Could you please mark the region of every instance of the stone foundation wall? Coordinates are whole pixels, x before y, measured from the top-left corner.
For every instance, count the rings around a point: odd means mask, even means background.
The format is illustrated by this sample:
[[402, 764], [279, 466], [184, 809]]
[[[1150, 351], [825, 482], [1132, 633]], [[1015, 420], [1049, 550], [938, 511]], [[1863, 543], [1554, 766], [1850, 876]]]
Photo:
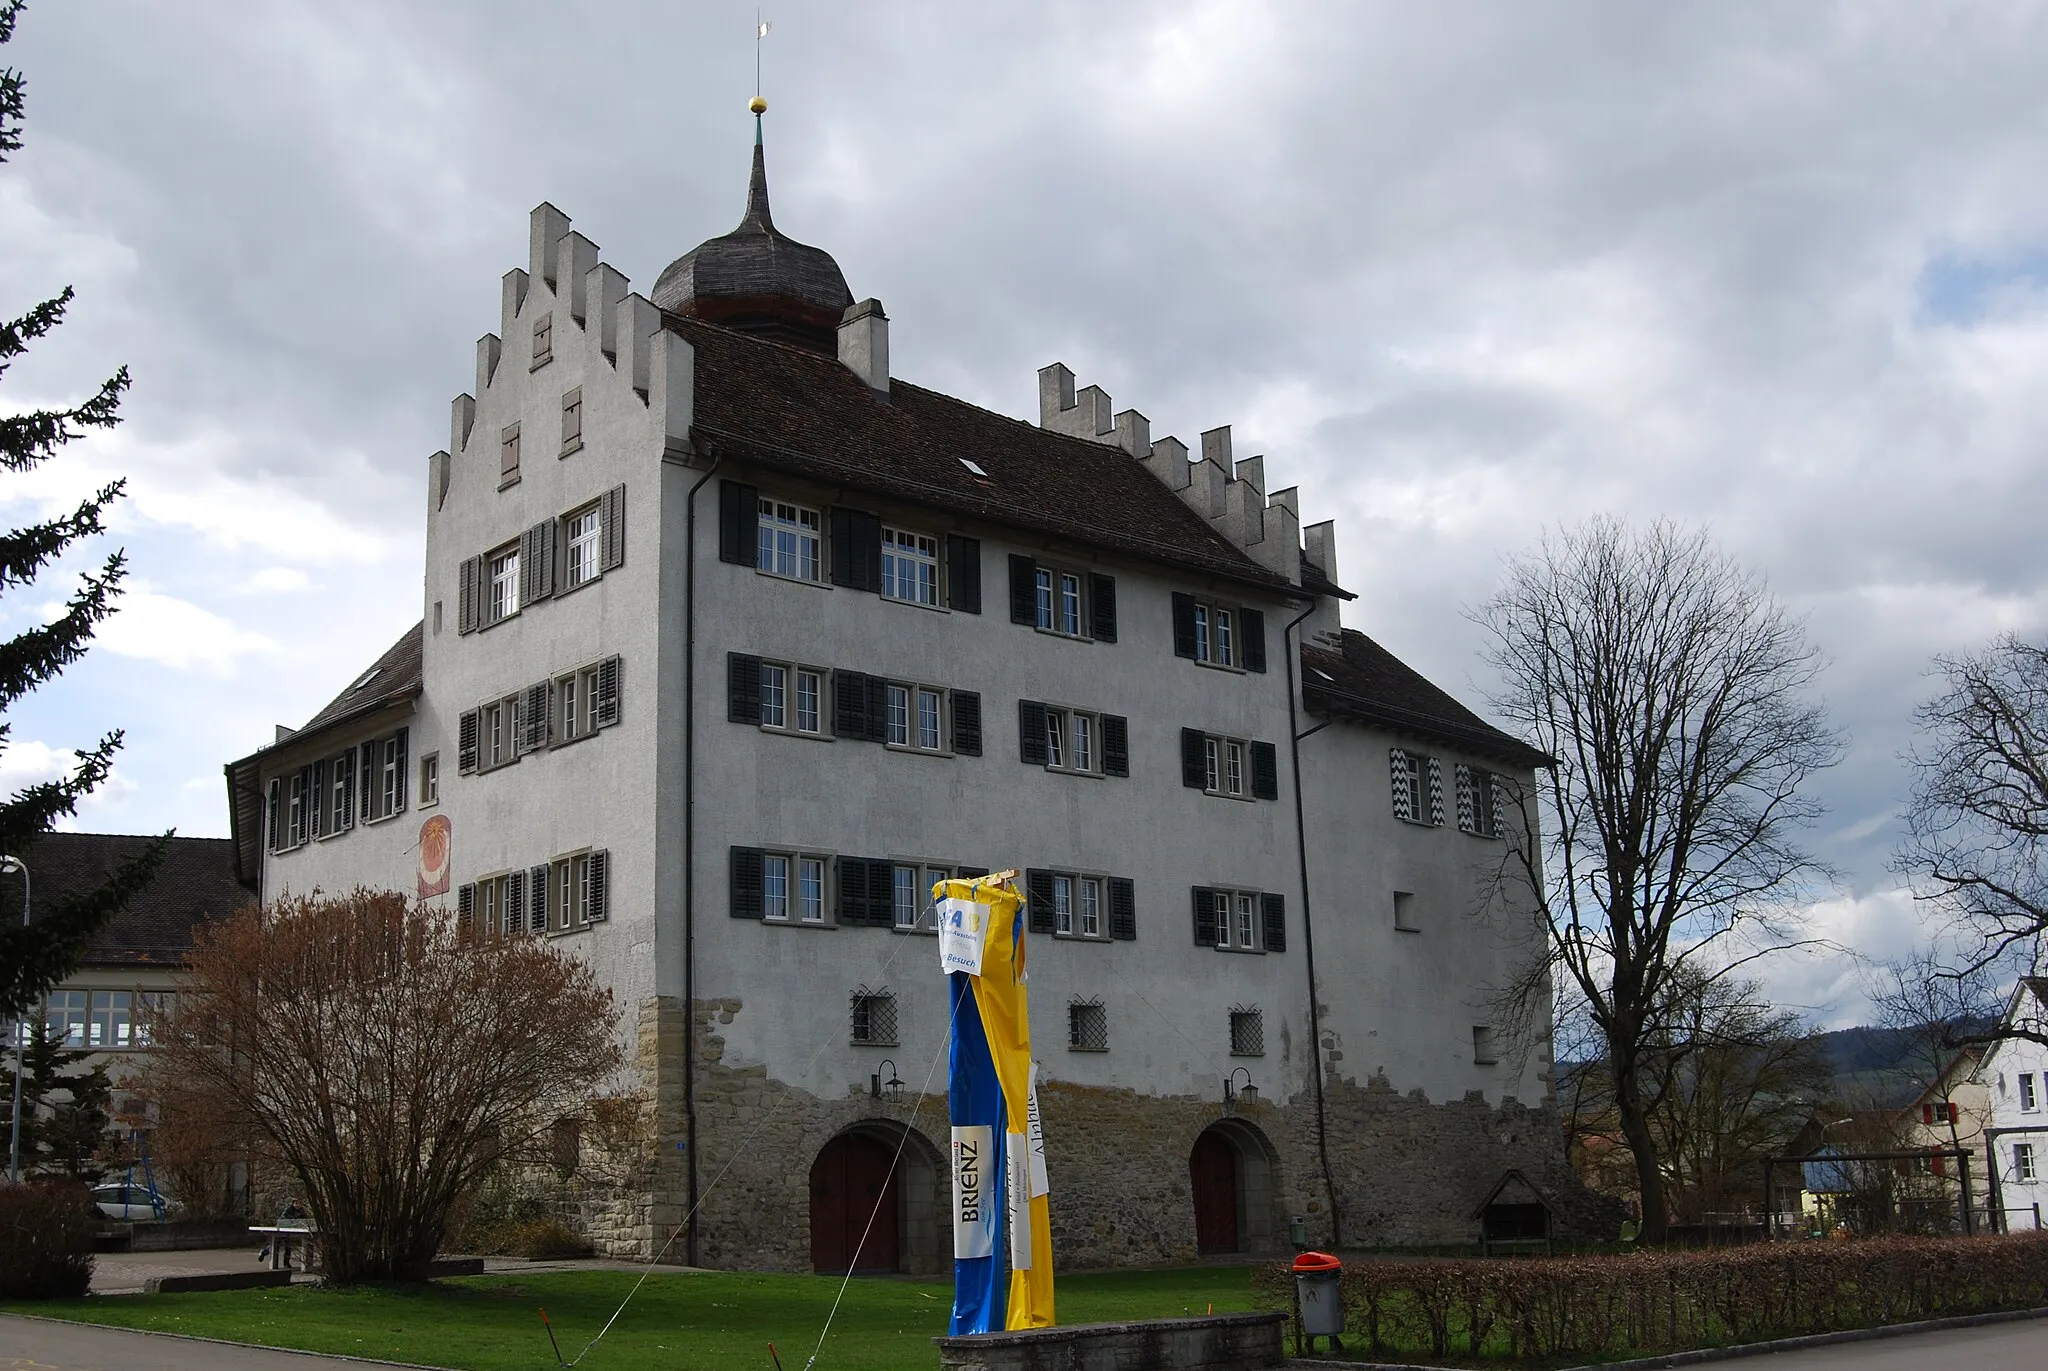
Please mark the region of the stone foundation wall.
[[[1215, 1126], [1235, 1144], [1245, 1182], [1237, 1229], [1248, 1255], [1286, 1251], [1289, 1219], [1301, 1217], [1311, 1246], [1423, 1246], [1476, 1241], [1475, 1208], [1509, 1169], [1518, 1169], [1552, 1201], [1563, 1230], [1598, 1233], [1612, 1220], [1568, 1171], [1554, 1109], [1468, 1098], [1438, 1104], [1376, 1077], [1360, 1085], [1331, 1073], [1326, 1088], [1329, 1154], [1344, 1231], [1335, 1235], [1317, 1151], [1313, 1097], [1227, 1108], [1219, 1101], [1043, 1082], [1055, 1256], [1061, 1268], [1131, 1267], [1189, 1262], [1197, 1256], [1188, 1158], [1198, 1136]], [[764, 1067], [727, 1067], [721, 1030], [743, 1009], [738, 999], [712, 999], [696, 1005], [700, 1263], [727, 1269], [810, 1270], [809, 1170], [823, 1147], [847, 1129], [865, 1132], [897, 1149], [902, 1160], [901, 1248], [910, 1271], [942, 1272], [950, 1261], [947, 1101], [942, 1093], [877, 1100], [857, 1085], [835, 1100], [811, 1096], [770, 1079]], [[573, 1185], [579, 1225], [606, 1254], [649, 1257], [675, 1234], [687, 1208], [683, 1121], [681, 1004], [667, 999], [642, 1004], [636, 1065], [647, 1088], [635, 1102], [641, 1137], [608, 1152], [585, 1144], [586, 1163]], [[680, 1239], [666, 1259], [682, 1260]]]

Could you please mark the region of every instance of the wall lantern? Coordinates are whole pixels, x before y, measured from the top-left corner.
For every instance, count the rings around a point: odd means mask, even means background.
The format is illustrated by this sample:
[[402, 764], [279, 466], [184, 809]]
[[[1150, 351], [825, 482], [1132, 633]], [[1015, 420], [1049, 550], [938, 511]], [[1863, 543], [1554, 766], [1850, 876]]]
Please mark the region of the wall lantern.
[[1251, 1078], [1248, 1068], [1240, 1067], [1233, 1070], [1224, 1080], [1224, 1103], [1227, 1111], [1235, 1105], [1256, 1106], [1259, 1097], [1257, 1089]]
[[[877, 1100], [886, 1099], [892, 1103], [900, 1100], [904, 1083], [896, 1074], [896, 1066], [892, 1059], [884, 1058], [870, 1078], [870, 1095]], [[885, 1080], [884, 1071], [888, 1074]]]

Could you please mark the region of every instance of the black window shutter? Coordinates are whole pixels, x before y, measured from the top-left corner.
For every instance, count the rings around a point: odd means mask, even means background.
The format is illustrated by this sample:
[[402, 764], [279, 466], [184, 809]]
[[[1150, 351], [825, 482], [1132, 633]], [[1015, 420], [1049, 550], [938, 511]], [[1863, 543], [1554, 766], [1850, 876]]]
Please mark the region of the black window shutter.
[[894, 926], [894, 864], [886, 859], [870, 859], [867, 865], [868, 885], [868, 926], [887, 928]]
[[1032, 625], [1037, 623], [1035, 565], [1032, 558], [1012, 553], [1008, 558], [1010, 587], [1010, 618], [1013, 623]]
[[609, 911], [609, 850], [596, 850], [589, 854], [589, 885], [588, 918], [592, 923], [607, 920]]
[[308, 833], [313, 839], [323, 835], [327, 807], [327, 777], [328, 765], [324, 760], [311, 765], [306, 801], [309, 807]]
[[1207, 777], [1205, 735], [1199, 730], [1184, 727], [1181, 731], [1181, 761], [1184, 786], [1201, 790], [1207, 788]]
[[763, 914], [763, 852], [759, 849], [734, 846], [730, 850], [731, 877], [730, 917], [759, 920]]
[[1020, 761], [1025, 764], [1043, 766], [1048, 764], [1046, 708], [1042, 703], [1026, 700], [1019, 700], [1019, 725]]
[[543, 864], [531, 867], [528, 874], [528, 910], [530, 931], [537, 934], [544, 933], [548, 930], [550, 894], [550, 868]]
[[546, 530], [552, 525], [551, 521], [526, 528], [520, 539], [521, 604], [529, 603], [545, 598], [548, 592], [543, 587], [544, 544]]
[[546, 747], [551, 740], [553, 680], [545, 680], [528, 687], [523, 711], [521, 747], [523, 751], [535, 751]]
[[549, 518], [536, 527], [539, 531], [538, 544], [539, 555], [537, 562], [539, 596], [543, 598], [550, 596], [557, 590], [556, 572], [557, 522]]
[[1128, 724], [1127, 717], [1105, 714], [1100, 716], [1103, 766], [1105, 774], [1114, 777], [1127, 777], [1129, 773]]
[[952, 714], [952, 750], [957, 755], [982, 756], [982, 719], [980, 694], [973, 692], [955, 690], [951, 692]]
[[1276, 893], [1265, 893], [1260, 896], [1263, 922], [1263, 947], [1268, 952], [1284, 952], [1286, 948], [1285, 903], [1284, 896]]
[[613, 656], [602, 661], [597, 668], [593, 714], [595, 727], [606, 727], [618, 723], [621, 716], [621, 657]]
[[[333, 786], [342, 792], [343, 802], [339, 813], [332, 817], [337, 831], [346, 831], [353, 827], [353, 805], [349, 803], [348, 797], [353, 794], [355, 753], [351, 749], [334, 760]], [[332, 794], [323, 797], [323, 804], [332, 806]]]
[[953, 610], [977, 614], [981, 613], [981, 556], [979, 539], [953, 534], [947, 536], [948, 605]]
[[473, 557], [461, 561], [459, 575], [458, 634], [466, 634], [476, 630], [478, 626], [478, 611], [482, 557]]
[[268, 784], [268, 800], [267, 804], [268, 822], [267, 847], [270, 852], [280, 851], [284, 844], [282, 824], [282, 782], [274, 777]]
[[1242, 664], [1247, 671], [1263, 673], [1267, 670], [1267, 663], [1263, 612], [1249, 607], [1240, 607], [1239, 646]]
[[867, 740], [875, 742], [885, 742], [887, 738], [887, 700], [888, 682], [882, 678], [871, 676], [867, 678]]
[[1251, 786], [1254, 799], [1274, 800], [1278, 798], [1277, 759], [1277, 749], [1273, 743], [1255, 741], [1250, 744], [1251, 756]]
[[969, 865], [961, 865], [956, 868], [957, 876], [961, 879], [971, 879], [988, 875], [988, 868]]
[[622, 484], [605, 491], [600, 507], [601, 571], [612, 571], [624, 565], [626, 541], [626, 487]]
[[1195, 603], [1192, 596], [1175, 591], [1171, 596], [1173, 643], [1175, 655], [1191, 659], [1196, 657], [1196, 642], [1194, 618]]
[[409, 729], [402, 727], [396, 732], [393, 813], [403, 811], [407, 806], [407, 787], [409, 771], [408, 753]]
[[758, 725], [762, 717], [761, 684], [761, 659], [750, 655], [728, 653], [728, 717], [731, 722]]
[[830, 541], [830, 580], [835, 585], [847, 587], [852, 585], [856, 574], [854, 569], [855, 555], [853, 527], [854, 509], [834, 505], [828, 511], [828, 533]]
[[503, 917], [504, 931], [509, 934], [526, 932], [526, 909], [525, 904], [526, 874], [525, 870], [515, 870], [506, 875]]
[[862, 926], [867, 922], [867, 912], [869, 884], [867, 859], [842, 855], [838, 860], [839, 891], [837, 920], [841, 925]]
[[1113, 940], [1131, 941], [1136, 939], [1134, 882], [1131, 878], [1112, 877], [1107, 881], [1110, 913], [1109, 932]]
[[1090, 626], [1091, 636], [1097, 641], [1113, 643], [1117, 641], [1117, 615], [1116, 584], [1114, 576], [1092, 572], [1089, 577], [1091, 622]]
[[1218, 934], [1213, 889], [1197, 886], [1192, 888], [1193, 930], [1194, 943], [1198, 946], [1216, 947]]
[[468, 933], [474, 933], [475, 895], [475, 884], [463, 884], [457, 888], [457, 917], [459, 930]]
[[478, 768], [478, 741], [479, 719], [478, 711], [472, 710], [460, 714], [458, 734], [458, 769], [461, 774], [473, 773]]
[[834, 731], [839, 738], [864, 742], [868, 735], [866, 716], [867, 704], [867, 677], [862, 673], [838, 668], [834, 673]]
[[877, 591], [881, 589], [880, 559], [880, 521], [875, 515], [862, 510], [835, 505], [829, 512], [832, 580], [834, 584], [855, 590]]
[[366, 822], [376, 817], [374, 802], [381, 763], [378, 743], [372, 742], [363, 744], [360, 750], [359, 785], [360, 817]]
[[758, 553], [756, 532], [759, 518], [759, 492], [755, 486], [721, 479], [720, 486], [720, 532], [719, 557], [722, 562], [750, 566], [756, 565]]
[[1026, 873], [1028, 928], [1031, 933], [1050, 934], [1056, 930], [1052, 871], [1041, 869], [1029, 869]]

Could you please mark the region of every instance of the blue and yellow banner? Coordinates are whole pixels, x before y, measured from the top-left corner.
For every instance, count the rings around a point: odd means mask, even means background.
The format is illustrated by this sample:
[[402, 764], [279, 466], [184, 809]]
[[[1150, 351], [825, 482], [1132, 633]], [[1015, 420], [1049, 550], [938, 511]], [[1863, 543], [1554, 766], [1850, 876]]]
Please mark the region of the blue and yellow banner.
[[[1052, 1326], [1054, 1309], [1047, 1173], [1030, 1047], [1023, 906], [1007, 873], [971, 880], [952, 880], [935, 884], [942, 969], [948, 974], [952, 1029], [949, 1092], [952, 1133], [952, 1206], [956, 1260], [956, 1295], [951, 1325], [953, 1335]], [[998, 1317], [1005, 1269], [1009, 1279]]]

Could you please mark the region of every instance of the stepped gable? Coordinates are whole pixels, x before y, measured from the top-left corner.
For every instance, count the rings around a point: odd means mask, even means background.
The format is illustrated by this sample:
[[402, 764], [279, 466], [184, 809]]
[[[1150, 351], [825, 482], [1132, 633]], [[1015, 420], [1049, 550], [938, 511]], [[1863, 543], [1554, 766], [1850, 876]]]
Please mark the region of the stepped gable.
[[1538, 768], [1553, 765], [1553, 759], [1483, 720], [1365, 634], [1348, 628], [1342, 632], [1338, 650], [1306, 644], [1301, 651], [1303, 700], [1310, 713], [1333, 714], [1392, 729], [1432, 737], [1520, 767]]
[[[667, 323], [695, 349], [694, 434], [715, 452], [784, 472], [1280, 591], [1293, 591], [1286, 579], [1259, 565], [1120, 448], [1053, 432], [893, 378], [885, 400], [837, 359], [671, 315]], [[972, 460], [988, 474], [977, 477], [961, 460]]]

